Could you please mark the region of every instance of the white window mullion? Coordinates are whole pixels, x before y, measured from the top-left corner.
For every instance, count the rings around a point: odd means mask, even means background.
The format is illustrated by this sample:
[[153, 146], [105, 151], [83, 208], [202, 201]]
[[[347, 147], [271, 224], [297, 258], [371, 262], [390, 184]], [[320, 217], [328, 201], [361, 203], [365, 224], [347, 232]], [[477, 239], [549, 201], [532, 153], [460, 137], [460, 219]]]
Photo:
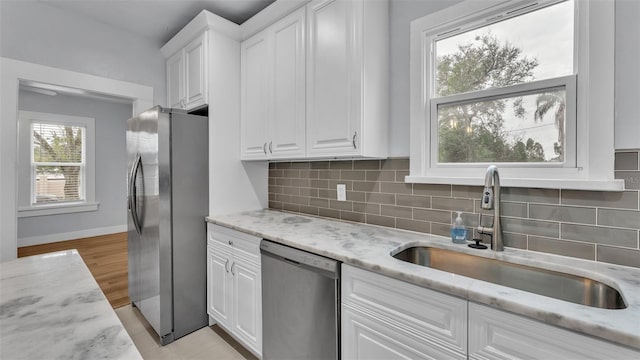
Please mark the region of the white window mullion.
[[441, 97], [435, 97], [430, 100], [437, 105], [444, 104], [462, 103], [468, 101], [489, 100], [499, 98], [505, 95], [512, 95], [514, 96], [538, 93], [544, 90], [552, 90], [556, 88], [568, 88], [572, 82], [575, 84], [576, 78], [575, 74], [567, 76], [542, 80], [502, 87], [463, 93]]

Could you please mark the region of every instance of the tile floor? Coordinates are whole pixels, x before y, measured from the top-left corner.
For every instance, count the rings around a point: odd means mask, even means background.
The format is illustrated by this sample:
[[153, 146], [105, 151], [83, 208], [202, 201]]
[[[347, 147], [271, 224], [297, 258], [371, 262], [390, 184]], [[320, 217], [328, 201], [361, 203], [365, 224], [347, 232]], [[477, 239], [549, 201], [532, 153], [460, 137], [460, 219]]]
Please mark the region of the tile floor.
[[252, 360], [256, 358], [216, 326], [206, 327], [177, 340], [165, 346], [161, 347], [155, 337], [153, 331], [140, 314], [129, 305], [114, 309], [144, 359], [163, 360], [194, 360], [201, 359], [238, 360]]

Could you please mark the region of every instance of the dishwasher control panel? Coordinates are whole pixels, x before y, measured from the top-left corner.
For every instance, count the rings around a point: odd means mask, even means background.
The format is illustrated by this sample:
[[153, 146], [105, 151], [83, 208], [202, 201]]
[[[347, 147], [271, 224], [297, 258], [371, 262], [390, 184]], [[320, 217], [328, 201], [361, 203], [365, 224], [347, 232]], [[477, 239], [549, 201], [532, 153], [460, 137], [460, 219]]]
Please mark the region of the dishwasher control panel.
[[262, 253], [280, 257], [287, 261], [331, 272], [338, 272], [339, 266], [339, 261], [334, 260], [299, 249], [280, 244], [267, 240], [262, 240], [260, 247]]

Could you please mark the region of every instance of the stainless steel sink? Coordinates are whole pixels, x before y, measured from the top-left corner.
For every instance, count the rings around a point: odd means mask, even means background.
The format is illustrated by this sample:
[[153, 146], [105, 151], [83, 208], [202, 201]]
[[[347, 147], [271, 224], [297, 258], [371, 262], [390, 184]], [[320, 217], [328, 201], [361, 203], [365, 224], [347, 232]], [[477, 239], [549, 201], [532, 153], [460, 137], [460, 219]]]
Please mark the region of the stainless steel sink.
[[617, 290], [610, 286], [595, 280], [579, 276], [506, 262], [432, 247], [410, 247], [394, 255], [396, 259], [452, 273], [542, 295], [579, 304], [606, 309], [625, 309], [626, 305], [621, 295]]

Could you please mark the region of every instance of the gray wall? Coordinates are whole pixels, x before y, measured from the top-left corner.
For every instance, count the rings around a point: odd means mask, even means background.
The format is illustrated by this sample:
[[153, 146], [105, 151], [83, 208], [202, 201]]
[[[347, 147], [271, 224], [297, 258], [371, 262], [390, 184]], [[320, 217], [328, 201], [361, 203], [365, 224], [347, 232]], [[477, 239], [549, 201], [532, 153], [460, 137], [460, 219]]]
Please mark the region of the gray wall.
[[2, 0], [0, 4], [0, 56], [38, 64], [154, 87], [154, 103], [164, 105], [166, 100], [165, 79], [165, 61], [154, 41], [136, 35], [104, 24], [82, 15], [64, 11], [43, 2]]
[[[97, 228], [126, 225], [126, 168], [127, 164], [126, 149], [126, 120], [132, 116], [132, 105], [66, 95], [48, 96], [20, 90], [19, 97], [19, 109], [24, 110], [67, 115], [91, 117], [95, 119], [95, 154], [96, 200], [99, 204], [98, 211], [22, 218], [18, 218], [18, 246], [22, 246], [19, 239], [23, 238], [78, 231]], [[20, 195], [29, 194], [29, 182], [23, 178], [18, 185]]]
[[[391, 53], [390, 64], [390, 118], [389, 141], [389, 157], [409, 156], [410, 92], [409, 85], [409, 42], [411, 21], [459, 2], [462, 0], [390, 0], [390, 49]], [[616, 0], [616, 84], [615, 119], [616, 123], [615, 144], [617, 149], [629, 149], [640, 148], [640, 122], [637, 105], [640, 100], [640, 69], [637, 64], [640, 57], [640, 42], [637, 37], [640, 32], [640, 0]]]

